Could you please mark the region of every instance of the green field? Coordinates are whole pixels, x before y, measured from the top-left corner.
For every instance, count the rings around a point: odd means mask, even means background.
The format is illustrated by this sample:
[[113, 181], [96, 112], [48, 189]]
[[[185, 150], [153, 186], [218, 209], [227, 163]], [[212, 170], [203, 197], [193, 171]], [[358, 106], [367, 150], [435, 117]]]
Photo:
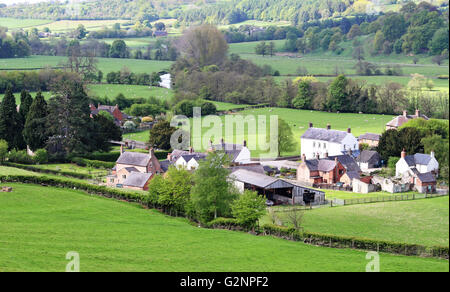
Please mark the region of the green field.
[[[148, 60], [126, 59], [104, 58], [97, 58], [98, 61], [97, 66], [99, 70], [103, 71], [105, 78], [107, 73], [114, 71], [118, 71], [124, 67], [128, 67], [131, 72], [138, 73], [149, 73], [163, 71], [169, 69], [172, 63], [171, 61], [160, 61]], [[22, 58], [0, 59], [0, 68], [4, 70], [32, 70], [43, 69], [47, 67], [56, 68], [60, 67], [61, 62], [65, 61], [67, 57], [55, 56], [30, 56], [32, 57]]]
[[63, 179], [72, 181], [81, 182], [85, 183], [89, 181], [86, 180], [66, 177], [59, 175], [45, 174], [37, 172], [30, 171], [18, 168], [13, 167], [9, 167], [0, 165], [0, 175], [16, 175], [37, 176], [43, 176], [51, 178]]
[[0, 17], [0, 26], [2, 27], [6, 27], [9, 29], [14, 29], [29, 28], [38, 26], [42, 25], [46, 25], [52, 22], [51, 20], [41, 19], [26, 19], [6, 18]]
[[34, 167], [42, 169], [46, 169], [50, 170], [59, 171], [70, 172], [84, 174], [90, 174], [98, 176], [105, 176], [108, 174], [108, 170], [100, 169], [96, 169], [94, 168], [90, 169], [86, 167], [82, 167], [75, 164], [67, 163], [63, 164], [50, 164], [34, 165]]
[[140, 132], [123, 134], [123, 139], [129, 139], [144, 142], [148, 142], [149, 140], [149, 130], [145, 130], [147, 131], [142, 131]]
[[[205, 229], [190, 225], [185, 219], [168, 217], [152, 210], [146, 210], [133, 204], [87, 195], [78, 191], [19, 184], [7, 184], [14, 189], [12, 193], [0, 193], [0, 204], [2, 208], [0, 215], [0, 271], [64, 271], [68, 262], [65, 258], [68, 251], [75, 251], [80, 254], [80, 271], [235, 271], [364, 271], [368, 262], [365, 258], [366, 253], [361, 251], [311, 246], [302, 243], [269, 237], [258, 237], [241, 232]], [[448, 261], [430, 258], [409, 257], [385, 254], [380, 254], [380, 271], [449, 271]]]
[[154, 97], [158, 98], [162, 100], [166, 100], [170, 101], [173, 95], [173, 91], [169, 89], [158, 87], [146, 86], [134, 85], [112, 84], [91, 84], [87, 86], [89, 90], [89, 95], [92, 96], [115, 98], [114, 97], [121, 93], [128, 99]]
[[[407, 201], [401, 201], [344, 206], [329, 208], [319, 208], [305, 211], [304, 216], [304, 227], [306, 231], [345, 236], [351, 236], [398, 242], [403, 242], [412, 244], [449, 246], [449, 196], [436, 198]], [[277, 213], [282, 219], [286, 214], [282, 212]], [[262, 222], [268, 222], [268, 218], [263, 218]]]
[[[295, 138], [298, 143], [296, 150], [288, 153], [281, 153], [285, 156], [292, 155], [299, 155], [300, 151], [300, 136], [307, 130], [309, 122], [314, 122], [314, 127], [325, 128], [329, 123], [333, 129], [346, 131], [349, 126], [352, 130], [352, 133], [356, 136], [369, 132], [374, 133], [383, 133], [385, 124], [391, 120], [393, 116], [385, 115], [364, 114], [342, 113], [332, 113], [315, 111], [280, 108], [261, 108], [259, 109], [251, 109], [238, 112], [237, 115], [242, 115], [244, 119], [248, 117], [252, 121], [258, 121], [258, 116], [265, 116], [268, 124], [271, 115], [278, 116], [288, 123], [292, 130]], [[247, 139], [253, 158], [261, 154], [261, 151], [252, 149], [255, 145], [258, 138], [256, 133], [248, 135], [246, 124], [244, 136], [234, 134], [233, 136], [225, 134], [225, 116], [221, 116], [222, 124], [222, 135], [227, 142], [231, 142], [242, 143], [243, 139]], [[202, 133], [205, 135], [208, 130], [213, 127], [202, 127]], [[197, 136], [199, 131], [191, 132], [192, 137]], [[222, 137], [214, 137], [215, 143]], [[205, 145], [201, 150], [205, 150], [209, 145]], [[193, 124], [191, 118], [191, 126]]]
[[115, 23], [119, 23], [124, 24], [130, 21], [125, 20], [121, 20], [117, 19], [118, 20], [63, 20], [55, 21], [41, 25], [35, 27], [40, 30], [47, 27], [53, 32], [58, 32], [58, 33], [71, 31], [75, 29], [80, 25], [82, 25], [89, 31], [102, 29], [104, 27], [112, 27]]

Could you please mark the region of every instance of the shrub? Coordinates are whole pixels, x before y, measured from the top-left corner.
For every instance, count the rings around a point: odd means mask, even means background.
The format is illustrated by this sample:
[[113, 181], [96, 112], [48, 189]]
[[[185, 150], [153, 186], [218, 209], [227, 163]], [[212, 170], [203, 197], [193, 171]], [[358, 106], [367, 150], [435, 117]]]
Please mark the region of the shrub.
[[33, 161], [32, 157], [27, 154], [26, 150], [22, 150], [18, 151], [14, 149], [15, 150], [12, 150], [8, 156], [8, 161], [18, 163], [28, 164], [32, 164], [33, 162]]
[[48, 154], [46, 150], [44, 149], [39, 149], [37, 150], [36, 150], [35, 154], [33, 157], [33, 162], [36, 164], [43, 164], [48, 162]]
[[7, 157], [8, 151], [8, 143], [4, 140], [0, 140], [0, 163], [2, 163], [5, 159]]

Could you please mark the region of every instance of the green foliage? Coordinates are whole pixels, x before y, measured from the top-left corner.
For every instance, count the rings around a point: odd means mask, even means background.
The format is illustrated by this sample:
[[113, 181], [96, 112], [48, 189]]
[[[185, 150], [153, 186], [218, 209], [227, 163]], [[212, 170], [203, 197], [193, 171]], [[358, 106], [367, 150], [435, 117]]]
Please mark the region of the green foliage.
[[23, 134], [25, 142], [29, 146], [32, 151], [45, 147], [46, 142], [48, 138], [47, 127], [46, 123], [47, 119], [48, 111], [47, 104], [41, 92], [38, 92], [30, 107], [25, 123]]
[[328, 99], [327, 106], [330, 110], [335, 111], [340, 111], [345, 105], [345, 104], [347, 97], [346, 87], [348, 83], [347, 79], [344, 75], [340, 75], [334, 79], [330, 86], [328, 90]]
[[110, 49], [109, 56], [112, 58], [126, 58], [129, 56], [129, 52], [126, 43], [122, 40], [115, 40], [112, 44]]
[[0, 140], [0, 163], [2, 163], [5, 159], [7, 157], [8, 151], [8, 143], [4, 140]]
[[262, 196], [261, 196], [256, 192], [245, 190], [243, 194], [239, 196], [239, 198], [233, 202], [231, 207], [233, 216], [237, 219], [237, 221], [240, 225], [252, 228], [255, 227], [258, 221], [265, 213], [266, 207], [265, 203], [266, 199]]
[[49, 157], [47, 151], [44, 149], [39, 149], [37, 150], [36, 150], [32, 159], [35, 164], [43, 164], [48, 162]]
[[17, 111], [16, 103], [10, 87], [6, 92], [2, 102], [0, 105], [0, 139], [4, 140], [8, 143], [9, 149], [18, 149], [22, 148], [20, 144], [23, 139], [20, 129], [22, 128], [20, 125], [20, 117]]
[[150, 131], [150, 138], [149, 143], [154, 147], [160, 149], [168, 150], [171, 148], [170, 141], [172, 135], [176, 130], [176, 128], [172, 127], [168, 121], [161, 121], [154, 125]]
[[161, 181], [156, 182], [150, 190], [155, 191], [155, 185], [162, 188], [156, 192], [158, 205], [169, 211], [170, 214], [186, 214], [186, 208], [189, 202], [190, 198], [190, 193], [192, 186], [192, 174], [188, 171], [184, 169], [178, 169], [172, 165], [165, 175], [164, 181], [161, 185]]
[[282, 152], [288, 152], [292, 151], [296, 149], [297, 143], [295, 139], [291, 128], [290, 127], [283, 119], [279, 118], [278, 121], [278, 141], [277, 139], [278, 147], [278, 156], [280, 157]]
[[310, 82], [306, 80], [303, 80], [298, 83], [298, 91], [297, 96], [293, 99], [292, 103], [295, 108], [300, 109], [310, 109], [311, 107], [312, 97], [311, 82]]
[[199, 221], [207, 222], [218, 217], [227, 217], [231, 212], [231, 204], [237, 196], [235, 191], [228, 179], [229, 172], [223, 166], [228, 164], [228, 156], [222, 152], [213, 152], [208, 155], [204, 161], [201, 161], [199, 167], [194, 174], [193, 179], [194, 185], [191, 191], [191, 198], [194, 212]]
[[11, 150], [8, 156], [8, 162], [22, 163], [25, 164], [32, 164], [33, 162], [33, 161], [32, 157], [28, 155], [26, 150], [18, 150], [14, 149], [12, 150]]

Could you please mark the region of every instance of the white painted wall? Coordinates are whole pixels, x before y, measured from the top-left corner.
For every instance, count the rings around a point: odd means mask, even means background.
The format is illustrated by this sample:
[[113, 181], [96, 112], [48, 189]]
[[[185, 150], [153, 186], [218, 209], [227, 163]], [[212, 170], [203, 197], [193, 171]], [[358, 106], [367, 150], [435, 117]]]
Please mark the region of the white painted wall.
[[311, 159], [315, 158], [318, 152], [321, 158], [325, 157], [325, 153], [328, 153], [329, 156], [342, 155], [342, 151], [354, 150], [358, 150], [358, 142], [356, 138], [350, 133], [348, 133], [341, 143], [330, 143], [330, 142], [313, 139], [307, 139], [301, 138], [301, 155], [306, 155], [306, 159]]
[[251, 154], [250, 150], [246, 147], [243, 147], [241, 151], [237, 157], [236, 156], [235, 162], [238, 163], [250, 163], [251, 161]]

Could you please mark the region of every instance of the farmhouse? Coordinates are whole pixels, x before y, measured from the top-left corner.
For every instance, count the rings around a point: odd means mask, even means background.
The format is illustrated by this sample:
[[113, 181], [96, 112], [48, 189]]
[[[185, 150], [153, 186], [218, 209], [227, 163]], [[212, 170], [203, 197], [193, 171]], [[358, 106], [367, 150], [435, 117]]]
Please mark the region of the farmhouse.
[[396, 117], [392, 120], [386, 124], [386, 130], [394, 129], [395, 130], [397, 129], [405, 123], [412, 119], [421, 118], [422, 118], [426, 120], [430, 119], [426, 116], [421, 114], [420, 112], [421, 111], [417, 109], [415, 113], [415, 115], [408, 115], [406, 110], [403, 111], [403, 114]]
[[194, 170], [198, 168], [199, 166], [199, 161], [204, 159], [206, 158], [206, 154], [202, 153], [195, 153], [191, 147], [188, 153], [189, 154], [183, 154], [178, 157], [178, 158], [174, 163], [174, 165], [178, 168], [183, 168], [189, 170]]
[[302, 182], [306, 182], [312, 184], [319, 184], [323, 183], [332, 184], [339, 182], [342, 176], [345, 172], [345, 168], [339, 161], [337, 157], [333, 160], [327, 159], [313, 159], [307, 160], [305, 156], [303, 155], [302, 163], [299, 166], [297, 170], [297, 180]]
[[251, 153], [249, 149], [247, 147], [247, 143], [245, 140], [242, 145], [238, 144], [235, 144], [225, 143], [223, 137], [220, 144], [214, 145], [211, 144], [208, 150], [209, 151], [224, 151], [229, 157], [230, 161], [232, 165], [247, 164], [251, 163]]
[[400, 176], [406, 173], [411, 170], [413, 171], [417, 170], [418, 173], [425, 173], [430, 172], [437, 176], [439, 169], [439, 164], [436, 159], [433, 150], [429, 155], [427, 154], [417, 153], [413, 155], [406, 155], [406, 151], [404, 149], [401, 153], [401, 158], [396, 164], [396, 176]]
[[360, 153], [356, 159], [356, 162], [362, 171], [367, 171], [367, 170], [375, 168], [379, 168], [381, 164], [381, 156], [376, 151], [364, 150], [360, 152]]
[[154, 153], [153, 147], [150, 149], [149, 154], [134, 152], [123, 152], [123, 146], [121, 146], [121, 154], [117, 161], [115, 166], [112, 170], [111, 174], [107, 177], [107, 185], [113, 187], [146, 190], [148, 183], [155, 174], [164, 173], [159, 162]]
[[112, 115], [116, 124], [119, 126], [126, 117], [120, 110], [118, 106], [119, 105], [111, 106], [98, 104], [97, 108], [94, 104], [90, 104], [91, 113], [91, 117], [92, 117], [96, 115], [101, 111], [105, 111]]
[[311, 204], [315, 205], [324, 203], [325, 199], [325, 193], [320, 191], [304, 187], [296, 182], [281, 179], [272, 177], [262, 174], [242, 169], [240, 169], [230, 174], [230, 177], [239, 191], [242, 192], [246, 189], [255, 191], [276, 203], [296, 205], [295, 204], [306, 205]]
[[378, 146], [381, 135], [379, 134], [370, 133], [366, 133], [364, 134], [359, 136], [358, 139], [359, 145], [363, 144], [367, 144], [370, 147], [376, 147]]
[[358, 142], [351, 132], [349, 127], [345, 133], [345, 131], [331, 130], [331, 126], [329, 124], [326, 129], [314, 128], [311, 122], [308, 129], [301, 137], [301, 156], [305, 155], [307, 159], [312, 159], [318, 157], [325, 157], [325, 154], [332, 155], [341, 155], [350, 151], [358, 152]]

